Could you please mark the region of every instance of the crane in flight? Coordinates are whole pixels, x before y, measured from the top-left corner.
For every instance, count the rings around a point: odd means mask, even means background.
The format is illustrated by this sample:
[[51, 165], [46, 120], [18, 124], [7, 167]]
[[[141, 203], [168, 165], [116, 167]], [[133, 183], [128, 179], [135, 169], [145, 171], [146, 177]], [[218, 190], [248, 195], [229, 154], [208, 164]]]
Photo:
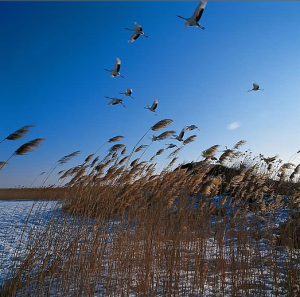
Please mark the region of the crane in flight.
[[133, 31], [133, 35], [131, 37], [128, 41], [130, 43], [134, 42], [139, 36], [143, 36], [147, 38], [148, 38], [147, 34], [146, 36], [142, 29], [141, 25], [136, 22], [134, 22], [135, 26], [135, 28], [134, 29], [126, 28], [124, 29], [126, 30]]
[[200, 131], [200, 129], [195, 125], [191, 125], [186, 127], [186, 131], [191, 131], [196, 129]]
[[262, 91], [265, 89], [260, 89], [258, 84], [254, 82], [253, 84], [253, 88], [252, 89], [247, 91], [247, 92], [254, 91]]
[[202, 0], [197, 7], [194, 12], [192, 16], [188, 18], [183, 17], [179, 15], [175, 15], [178, 17], [187, 21], [186, 22], [183, 26], [187, 27], [193, 26], [201, 28], [203, 30], [206, 28], [202, 26], [201, 25], [199, 22], [202, 16], [207, 3], [207, 0]]
[[134, 91], [131, 89], [126, 89], [125, 92], [119, 92], [119, 94], [124, 94], [124, 95], [132, 98], [133, 100], [132, 92]]
[[105, 98], [107, 98], [111, 100], [112, 101], [107, 104], [109, 106], [120, 104], [123, 105], [124, 108], [126, 106], [123, 104], [123, 100], [121, 99], [116, 98], [112, 97], [105, 96]]
[[158, 103], [158, 99], [155, 99], [152, 105], [153, 106], [149, 106], [145, 107], [144, 108], [149, 110], [155, 113], [156, 111], [156, 110]]
[[103, 69], [106, 71], [111, 72], [111, 75], [109, 76], [114, 77], [119, 76], [123, 78], [125, 77], [121, 75], [120, 72], [121, 61], [120, 58], [119, 59], [117, 56], [116, 61], [114, 68], [111, 70], [107, 69]]
[[176, 134], [172, 135], [175, 137], [171, 139], [175, 139], [181, 142], [183, 141], [184, 134], [186, 130], [184, 129], [186, 128], [183, 128], [179, 135], [174, 135]]

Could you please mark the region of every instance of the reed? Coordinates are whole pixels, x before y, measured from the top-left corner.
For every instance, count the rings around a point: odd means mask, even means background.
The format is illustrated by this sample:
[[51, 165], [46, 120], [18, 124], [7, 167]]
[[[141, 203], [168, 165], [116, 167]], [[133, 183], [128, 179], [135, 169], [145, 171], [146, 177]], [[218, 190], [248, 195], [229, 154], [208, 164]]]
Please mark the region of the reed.
[[[124, 156], [125, 144], [114, 144], [103, 158], [90, 155], [81, 164], [59, 172], [61, 181], [68, 178], [68, 182], [60, 188], [61, 194], [57, 212], [39, 223], [39, 228], [32, 229], [28, 244], [18, 265], [12, 266], [5, 282], [0, 290], [2, 296], [112, 296], [217, 296], [266, 296], [278, 293], [287, 296], [297, 293], [300, 274], [298, 222], [299, 218], [290, 216], [284, 225], [278, 226], [276, 218], [284, 215], [283, 210], [298, 214], [300, 205], [299, 167], [290, 163], [280, 164], [277, 159], [253, 156], [251, 152], [238, 151], [245, 141], [240, 141], [233, 148], [224, 150], [219, 158], [215, 158], [219, 145], [214, 145], [201, 153], [203, 160], [174, 166], [178, 161], [178, 153], [184, 149], [185, 144], [164, 157], [164, 147], [152, 152], [153, 156], [148, 162], [141, 158], [150, 145], [136, 145], [128, 156]], [[158, 172], [154, 158], [165, 158], [166, 166]], [[131, 154], [141, 151], [142, 155], [130, 161]], [[160, 123], [154, 129], [161, 129], [166, 126]], [[294, 173], [293, 179], [288, 178], [289, 172]], [[285, 172], [285, 178], [276, 175]], [[195, 137], [191, 137], [187, 143], [191, 143]], [[273, 169], [267, 168], [273, 163]]]

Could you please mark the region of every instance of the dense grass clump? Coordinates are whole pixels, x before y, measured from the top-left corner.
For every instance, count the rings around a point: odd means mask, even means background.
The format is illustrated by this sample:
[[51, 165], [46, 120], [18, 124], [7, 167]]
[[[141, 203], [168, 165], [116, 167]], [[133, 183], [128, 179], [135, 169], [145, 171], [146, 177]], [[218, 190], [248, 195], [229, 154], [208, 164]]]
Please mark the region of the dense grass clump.
[[[139, 145], [146, 133], [126, 157], [126, 146], [120, 143], [112, 145], [104, 158], [91, 154], [80, 164], [67, 170], [60, 171], [60, 177], [54, 190], [60, 193], [59, 211], [46, 221], [42, 230], [32, 230], [27, 248], [19, 264], [14, 266], [1, 290], [1, 296], [126, 296], [132, 294], [138, 296], [275, 296], [283, 295], [294, 296], [299, 293], [300, 266], [299, 243], [299, 196], [298, 167], [288, 163], [284, 164], [275, 157], [267, 158], [263, 156], [253, 157], [250, 152], [241, 152], [240, 147], [246, 142], [240, 141], [233, 148], [218, 152], [219, 146], [215, 145], [202, 152], [202, 160], [174, 166], [180, 151], [187, 144], [193, 141], [194, 136], [182, 146], [171, 151], [166, 159], [167, 163], [163, 169], [157, 170], [154, 160], [165, 153], [166, 148], [161, 148], [148, 161], [141, 158], [150, 145]], [[158, 131], [173, 122], [168, 119], [159, 122], [149, 130]], [[118, 141], [124, 136], [116, 136], [107, 143]], [[132, 159], [132, 155], [141, 151], [141, 156]], [[287, 213], [291, 215], [286, 222]]]

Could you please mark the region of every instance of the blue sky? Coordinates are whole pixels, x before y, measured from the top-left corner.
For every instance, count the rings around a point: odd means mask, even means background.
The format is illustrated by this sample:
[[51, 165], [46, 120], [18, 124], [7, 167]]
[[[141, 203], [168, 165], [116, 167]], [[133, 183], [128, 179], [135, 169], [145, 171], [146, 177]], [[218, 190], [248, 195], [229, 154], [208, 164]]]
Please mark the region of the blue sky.
[[[0, 187], [28, 186], [39, 173], [49, 170], [58, 159], [76, 150], [83, 152], [68, 165], [76, 165], [102, 145], [109, 138], [120, 134], [125, 136], [124, 143], [130, 148], [156, 121], [170, 117], [175, 121], [170, 128], [179, 132], [184, 125], [197, 124], [201, 129], [195, 142], [187, 146], [180, 156], [181, 161], [196, 160], [203, 150], [214, 144], [231, 147], [241, 139], [247, 140], [246, 149], [269, 156], [277, 154], [286, 161], [300, 149], [299, 133], [300, 123], [299, 110], [300, 86], [300, 57], [299, 53], [300, 1], [216, 1], [208, 2], [201, 21], [206, 30], [183, 27], [184, 21], [174, 16], [178, 14], [189, 17], [199, 2], [133, 2], [0, 2], [0, 98], [1, 140], [25, 124], [37, 124], [26, 137], [17, 141], [5, 141], [0, 146], [0, 160], [4, 161], [22, 144], [37, 137], [43, 137], [47, 139], [36, 151], [25, 156], [12, 158], [0, 174]], [[141, 37], [131, 45], [127, 41], [131, 33], [123, 28], [134, 27], [134, 21], [140, 22], [149, 39]], [[125, 109], [120, 105], [108, 107], [106, 96], [118, 97], [127, 88], [132, 88], [134, 99], [124, 98]], [[112, 78], [102, 68], [112, 68], [117, 56], [122, 59], [121, 72], [126, 78]], [[157, 116], [142, 107], [151, 104], [156, 97], [159, 101]], [[265, 91], [247, 93], [255, 80]], [[152, 151], [144, 155], [149, 158], [165, 143], [154, 143]], [[239, 121], [240, 128], [228, 130], [228, 125]], [[104, 154], [109, 145], [99, 152]]]

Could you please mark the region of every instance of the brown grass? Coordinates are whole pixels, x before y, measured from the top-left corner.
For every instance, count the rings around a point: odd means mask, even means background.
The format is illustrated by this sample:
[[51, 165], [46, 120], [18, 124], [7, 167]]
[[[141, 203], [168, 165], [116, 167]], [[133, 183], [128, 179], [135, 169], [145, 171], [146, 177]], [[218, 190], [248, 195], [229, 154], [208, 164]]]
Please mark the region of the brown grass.
[[[62, 172], [61, 179], [69, 178], [64, 187], [53, 189], [20, 189], [0, 190], [1, 198], [13, 199], [20, 197], [31, 199], [61, 199], [61, 212], [56, 213], [39, 228], [31, 232], [26, 251], [19, 264], [11, 268], [10, 274], [1, 290], [1, 296], [96, 296], [127, 296], [131, 294], [138, 296], [226, 296], [265, 296], [269, 294], [291, 296], [295, 294], [300, 277], [300, 255], [295, 249], [298, 245], [298, 220], [290, 221], [278, 231], [275, 219], [283, 208], [299, 213], [300, 193], [297, 172], [292, 182], [288, 177], [296, 168], [290, 164], [282, 164], [276, 159], [253, 156], [249, 153], [237, 151], [244, 142], [240, 141], [231, 149], [227, 149], [216, 159], [218, 144], [202, 152], [203, 160], [182, 165], [173, 170], [179, 152], [184, 146], [172, 152], [166, 159], [167, 165], [158, 173], [155, 163], [141, 161], [141, 156], [129, 161], [137, 146], [126, 156], [122, 155], [123, 144], [114, 144], [103, 159], [95, 159], [89, 165], [86, 158], [83, 163]], [[161, 158], [162, 148], [153, 155]], [[288, 242], [289, 250], [285, 247], [283, 242]], [[121, 165], [127, 161], [129, 166]], [[273, 170], [268, 168], [273, 163]]]
[[38, 188], [26, 188], [22, 189], [0, 189], [0, 200], [62, 200], [65, 198], [66, 192], [69, 192], [70, 190], [62, 188], [53, 188], [55, 189], [49, 188], [42, 189]]

